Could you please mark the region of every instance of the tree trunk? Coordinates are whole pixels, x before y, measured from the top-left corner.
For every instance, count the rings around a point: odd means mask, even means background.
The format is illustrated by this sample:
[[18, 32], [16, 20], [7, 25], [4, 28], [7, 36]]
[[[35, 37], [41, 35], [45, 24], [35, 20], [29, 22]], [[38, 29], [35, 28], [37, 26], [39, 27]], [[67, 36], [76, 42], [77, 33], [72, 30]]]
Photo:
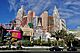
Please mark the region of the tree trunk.
[[58, 45], [58, 39], [57, 41], [57, 47]]
[[57, 43], [57, 47], [58, 45], [58, 43], [59, 37], [56, 37]]
[[71, 43], [71, 47], [73, 47], [72, 42]]

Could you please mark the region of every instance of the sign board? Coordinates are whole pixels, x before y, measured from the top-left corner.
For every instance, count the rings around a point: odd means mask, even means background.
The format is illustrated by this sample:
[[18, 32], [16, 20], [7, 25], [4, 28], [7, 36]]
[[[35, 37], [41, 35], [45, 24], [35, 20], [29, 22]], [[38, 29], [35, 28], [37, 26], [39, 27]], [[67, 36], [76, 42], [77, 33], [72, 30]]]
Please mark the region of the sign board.
[[33, 29], [29, 28], [22, 28], [23, 34], [23, 36], [32, 36], [33, 34]]
[[19, 30], [6, 30], [9, 31], [12, 33], [12, 37], [14, 38], [21, 39], [22, 38], [21, 33]]

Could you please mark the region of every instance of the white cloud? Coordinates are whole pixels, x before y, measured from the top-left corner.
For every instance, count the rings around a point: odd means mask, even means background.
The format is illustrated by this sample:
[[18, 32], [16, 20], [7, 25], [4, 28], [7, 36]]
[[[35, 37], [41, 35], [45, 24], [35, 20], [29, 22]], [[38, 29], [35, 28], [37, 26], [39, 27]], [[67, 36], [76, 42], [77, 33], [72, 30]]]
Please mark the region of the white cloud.
[[74, 16], [73, 10], [63, 8], [59, 8], [59, 12], [61, 16], [65, 18], [69, 18], [73, 16]]
[[80, 12], [74, 12], [75, 15], [80, 15]]
[[68, 5], [72, 3], [73, 2], [65, 2], [64, 5]]
[[75, 5], [80, 6], [80, 2], [78, 1], [67, 1], [69, 2], [65, 2], [64, 5]]
[[16, 8], [16, 0], [8, 0], [10, 7], [10, 11], [17, 9]]
[[36, 4], [36, 6], [31, 10], [37, 11], [35, 10], [39, 10], [41, 6], [46, 2], [42, 0], [40, 0], [38, 4]]
[[70, 9], [60, 8], [59, 7], [59, 11], [69, 12], [73, 12], [74, 11]]
[[68, 20], [68, 25], [74, 25], [72, 24], [79, 25], [80, 25], [80, 19], [75, 19], [77, 18], [73, 19], [75, 18], [71, 19]]
[[47, 6], [48, 8], [51, 2], [49, 0], [45, 5], [43, 9], [44, 10], [46, 10]]
[[80, 6], [80, 2], [78, 1], [74, 2], [71, 4], [78, 5]]
[[79, 10], [79, 7], [71, 6], [70, 7], [76, 10]]
[[61, 18], [70, 18], [74, 15], [73, 14], [69, 13], [60, 12]]
[[80, 15], [80, 12], [69, 9], [61, 8], [59, 8], [59, 11], [60, 15], [61, 15], [66, 18], [69, 18], [76, 15]]

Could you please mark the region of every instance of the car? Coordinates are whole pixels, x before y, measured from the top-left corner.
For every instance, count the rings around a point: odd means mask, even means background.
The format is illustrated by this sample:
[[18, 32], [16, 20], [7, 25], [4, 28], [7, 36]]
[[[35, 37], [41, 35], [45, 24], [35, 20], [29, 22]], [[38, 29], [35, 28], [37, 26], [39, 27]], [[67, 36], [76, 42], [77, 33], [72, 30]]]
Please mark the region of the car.
[[2, 48], [8, 48], [10, 46], [5, 45], [7, 46], [2, 46]]
[[15, 46], [11, 45], [11, 49], [17, 49], [17, 46]]
[[67, 51], [77, 51], [77, 48], [73, 47], [69, 47], [68, 46]]
[[63, 48], [65, 47], [56, 46], [51, 47], [49, 50], [52, 51], [63, 51]]
[[10, 46], [6, 45], [1, 47], [3, 48], [1, 49], [5, 50], [9, 48], [9, 47]]
[[0, 51], [2, 48], [2, 46], [0, 46]]

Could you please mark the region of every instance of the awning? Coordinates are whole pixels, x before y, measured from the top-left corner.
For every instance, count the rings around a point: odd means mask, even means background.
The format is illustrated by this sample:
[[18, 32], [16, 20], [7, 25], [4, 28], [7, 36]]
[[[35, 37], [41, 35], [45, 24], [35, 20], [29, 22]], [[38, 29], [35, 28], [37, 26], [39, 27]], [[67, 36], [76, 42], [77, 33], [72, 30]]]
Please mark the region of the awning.
[[32, 28], [33, 28], [33, 24], [32, 23], [28, 23], [29, 27]]
[[32, 36], [34, 31], [33, 30], [32, 28], [28, 28], [24, 27], [22, 28], [23, 34], [23, 36]]

